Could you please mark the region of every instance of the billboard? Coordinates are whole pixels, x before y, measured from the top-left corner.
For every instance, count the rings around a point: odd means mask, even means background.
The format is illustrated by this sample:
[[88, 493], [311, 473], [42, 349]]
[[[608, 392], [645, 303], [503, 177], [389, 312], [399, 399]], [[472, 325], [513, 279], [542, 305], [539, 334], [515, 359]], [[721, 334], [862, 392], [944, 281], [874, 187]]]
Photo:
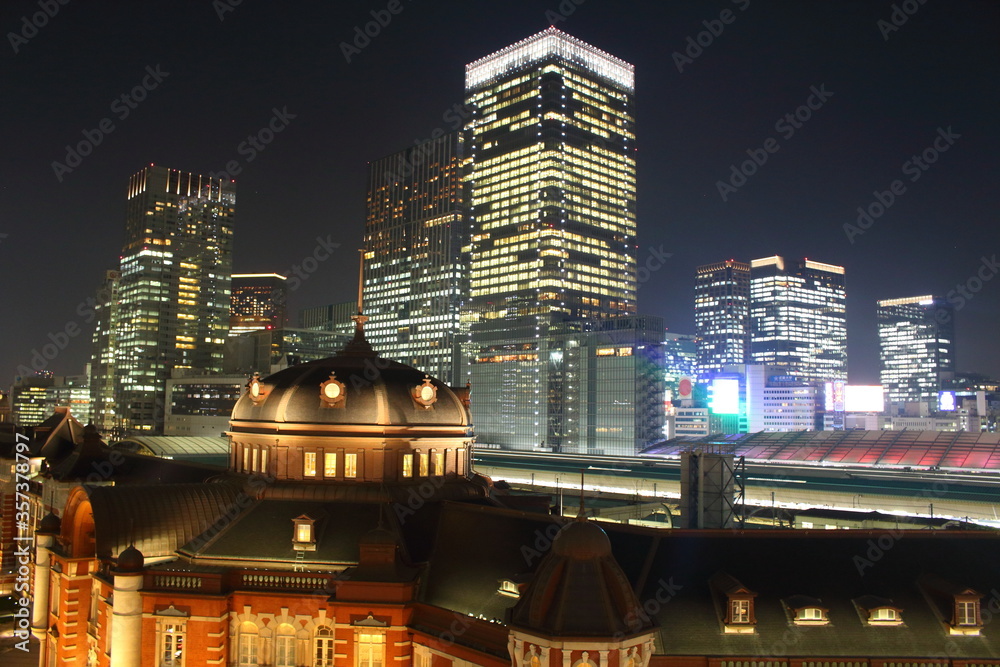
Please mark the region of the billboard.
[[716, 378], [711, 381], [709, 388], [709, 407], [714, 414], [739, 414], [739, 380], [732, 378]]
[[955, 411], [957, 408], [957, 404], [956, 393], [953, 391], [939, 391], [938, 410], [941, 411]]
[[880, 413], [884, 411], [884, 395], [882, 385], [846, 385], [845, 390], [845, 412], [876, 412]]

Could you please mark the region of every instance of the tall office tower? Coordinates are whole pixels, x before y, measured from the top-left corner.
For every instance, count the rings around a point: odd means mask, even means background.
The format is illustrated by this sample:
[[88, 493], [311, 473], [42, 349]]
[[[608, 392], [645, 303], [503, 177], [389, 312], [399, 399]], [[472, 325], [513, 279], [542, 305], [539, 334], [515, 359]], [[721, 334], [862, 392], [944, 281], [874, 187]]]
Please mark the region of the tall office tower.
[[462, 253], [466, 222], [466, 198], [463, 193], [464, 141], [461, 132], [453, 132], [370, 163], [368, 184], [364, 274], [364, 311], [369, 317], [365, 330], [368, 341], [380, 355], [415, 367], [452, 384], [457, 384], [461, 373], [460, 354], [460, 309], [465, 297], [464, 279], [467, 269]]
[[920, 402], [936, 402], [943, 382], [952, 379], [954, 371], [954, 308], [944, 298], [927, 295], [915, 297], [883, 300], [877, 302], [877, 322], [880, 350], [880, 377], [887, 403]]
[[351, 319], [357, 312], [357, 300], [354, 300], [321, 306], [300, 309], [297, 328], [318, 331], [332, 331], [352, 335], [355, 329], [355, 324]]
[[222, 371], [224, 342], [228, 332], [233, 229], [235, 213], [235, 183], [158, 166], [149, 166], [130, 177], [127, 200], [126, 240], [122, 251], [116, 333], [115, 371], [119, 428], [125, 432], [162, 433], [166, 381], [174, 368], [216, 372]]
[[[552, 27], [470, 64], [466, 67], [466, 95], [471, 114], [467, 127], [472, 147], [470, 269], [470, 358], [502, 360], [504, 400], [496, 404], [474, 398], [472, 405], [475, 424], [498, 417], [511, 428], [489, 435], [509, 447], [559, 449], [571, 428], [559, 406], [563, 405], [557, 360], [550, 359], [550, 352], [560, 354], [559, 342], [547, 338], [569, 320], [606, 318], [636, 313], [636, 182], [633, 66]], [[470, 366], [473, 391], [480, 394], [498, 369]]]
[[810, 382], [847, 380], [847, 346], [845, 273], [843, 267], [807, 260], [785, 262], [783, 257], [774, 256], [751, 261], [750, 340], [751, 363], [781, 367], [786, 375]]
[[92, 360], [90, 366], [90, 382], [91, 402], [94, 426], [106, 436], [112, 434], [118, 424], [116, 405], [115, 357], [117, 349], [117, 333], [115, 328], [118, 315], [118, 287], [120, 279], [120, 272], [116, 270], [107, 270], [96, 294], [92, 313], [95, 323], [95, 328], [92, 340]]
[[749, 359], [749, 341], [750, 265], [730, 259], [726, 261], [700, 266], [696, 269], [695, 284], [695, 319], [698, 354], [697, 361], [697, 372], [700, 378], [704, 378], [728, 365], [746, 364]]
[[286, 285], [286, 277], [273, 273], [261, 274], [232, 274], [229, 327], [229, 336], [271, 328], [282, 328], [287, 325], [286, 316], [287, 292]]

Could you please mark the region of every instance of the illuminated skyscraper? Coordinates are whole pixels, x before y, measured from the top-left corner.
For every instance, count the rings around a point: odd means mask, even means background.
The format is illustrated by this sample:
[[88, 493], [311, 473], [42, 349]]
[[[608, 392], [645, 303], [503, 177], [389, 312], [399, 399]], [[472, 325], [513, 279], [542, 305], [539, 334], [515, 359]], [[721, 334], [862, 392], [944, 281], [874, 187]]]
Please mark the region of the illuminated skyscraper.
[[847, 380], [847, 349], [845, 273], [843, 267], [807, 260], [789, 262], [778, 256], [752, 260], [750, 288], [750, 363], [781, 367], [786, 375], [810, 382]]
[[262, 274], [233, 274], [231, 288], [231, 305], [229, 327], [229, 336], [271, 328], [283, 328], [286, 324], [286, 306], [287, 300], [286, 277], [272, 273]]
[[695, 286], [695, 316], [697, 347], [697, 373], [703, 378], [727, 365], [746, 364], [749, 360], [750, 264], [731, 260], [700, 266], [696, 269]]
[[[564, 330], [563, 322], [635, 314], [636, 297], [636, 199], [634, 66], [552, 27], [466, 66], [466, 105], [472, 112], [468, 125], [473, 161], [471, 180], [472, 214], [470, 253], [471, 380], [479, 397], [472, 404], [481, 439], [520, 448], [537, 447], [559, 449], [573, 428], [561, 406], [566, 405], [561, 344], [548, 336]], [[483, 391], [498, 393], [488, 400]], [[487, 420], [499, 428], [486, 428]]]
[[115, 327], [118, 321], [118, 287], [120, 279], [120, 272], [116, 270], [108, 270], [94, 300], [92, 316], [95, 322], [95, 328], [92, 340], [92, 360], [90, 366], [90, 387], [94, 424], [102, 433], [111, 433], [117, 426], [115, 363], [117, 344], [117, 335]]
[[943, 381], [951, 379], [954, 371], [954, 309], [944, 298], [927, 295], [915, 297], [883, 300], [877, 302], [877, 321], [880, 349], [880, 377], [887, 403], [916, 402], [936, 402]]
[[365, 330], [368, 342], [384, 357], [410, 365], [452, 384], [458, 384], [461, 373], [460, 354], [460, 309], [466, 297], [466, 265], [462, 250], [466, 232], [466, 198], [463, 193], [464, 141], [461, 132], [453, 132], [370, 163], [365, 234], [364, 311], [369, 317]]
[[127, 197], [126, 238], [122, 253], [115, 331], [117, 337], [115, 359], [116, 402], [120, 429], [130, 432], [161, 433], [163, 424], [165, 386], [173, 368], [218, 372], [222, 371], [224, 339], [227, 335], [230, 310], [231, 259], [235, 205], [235, 183], [158, 166], [148, 166], [130, 178]]

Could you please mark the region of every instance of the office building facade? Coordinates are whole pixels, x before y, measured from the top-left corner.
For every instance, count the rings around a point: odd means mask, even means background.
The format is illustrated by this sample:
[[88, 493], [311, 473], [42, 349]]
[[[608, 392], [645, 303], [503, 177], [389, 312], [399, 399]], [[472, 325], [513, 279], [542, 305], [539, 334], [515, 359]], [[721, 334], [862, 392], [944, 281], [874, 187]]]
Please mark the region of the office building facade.
[[357, 313], [357, 301], [347, 301], [327, 305], [304, 308], [300, 310], [298, 320], [298, 328], [319, 331], [332, 331], [349, 335], [353, 334], [355, 325], [351, 318]]
[[127, 202], [126, 239], [122, 251], [115, 330], [116, 340], [115, 359], [116, 419], [121, 433], [162, 434], [164, 415], [165, 385], [173, 369], [195, 369], [206, 372], [221, 372], [230, 313], [230, 289], [235, 198], [235, 183], [151, 164], [129, 179]]
[[91, 402], [95, 426], [101, 433], [110, 434], [114, 432], [118, 424], [116, 401], [116, 381], [115, 374], [117, 347], [118, 287], [120, 280], [120, 272], [116, 270], [108, 270], [95, 296], [93, 311], [95, 327], [92, 339], [92, 352], [90, 368], [90, 382]]
[[458, 384], [461, 373], [461, 330], [460, 312], [466, 297], [467, 263], [463, 255], [467, 224], [463, 172], [466, 167], [465, 144], [462, 132], [453, 132], [370, 163], [368, 183], [363, 296], [365, 314], [369, 317], [365, 332], [371, 345], [383, 356], [414, 366], [454, 384]]
[[923, 402], [936, 404], [939, 392], [954, 373], [954, 308], [944, 298], [931, 295], [877, 301], [877, 322], [880, 352], [880, 381], [883, 386], [887, 403]]
[[[552, 27], [466, 66], [466, 106], [472, 111], [467, 128], [473, 161], [471, 174], [470, 301], [469, 375], [473, 386], [473, 415], [487, 441], [510, 447], [566, 451], [583, 445], [566, 410], [575, 401], [569, 393], [567, 352], [563, 347], [567, 330], [585, 330], [600, 320], [636, 314], [636, 197], [634, 67]], [[500, 393], [496, 400], [484, 398], [485, 392]]]
[[230, 316], [228, 332], [230, 336], [271, 328], [281, 328], [287, 324], [286, 308], [287, 300], [286, 277], [275, 273], [254, 273], [252, 274], [232, 274], [231, 281]]
[[697, 371], [699, 378], [705, 378], [729, 365], [744, 364], [749, 361], [750, 264], [730, 259], [725, 261], [700, 266], [696, 269], [695, 282], [695, 320], [697, 344]]
[[847, 380], [846, 288], [844, 267], [808, 260], [788, 261], [779, 256], [752, 260], [750, 280], [750, 344], [751, 364], [780, 367], [785, 375], [809, 382]]

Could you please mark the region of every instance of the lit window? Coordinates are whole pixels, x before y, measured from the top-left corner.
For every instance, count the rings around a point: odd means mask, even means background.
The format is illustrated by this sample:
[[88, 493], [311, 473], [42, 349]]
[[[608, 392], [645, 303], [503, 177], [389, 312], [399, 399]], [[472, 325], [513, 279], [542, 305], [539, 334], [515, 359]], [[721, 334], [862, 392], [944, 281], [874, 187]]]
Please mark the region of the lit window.
[[357, 663], [358, 667], [383, 667], [385, 660], [385, 634], [381, 633], [377, 633], [359, 632], [357, 644], [358, 659]]
[[295, 641], [295, 631], [292, 625], [286, 624], [281, 624], [277, 630], [275, 639], [274, 662], [275, 667], [295, 667], [296, 663]]
[[738, 624], [746, 624], [750, 623], [750, 600], [731, 600], [731, 623]]
[[404, 478], [408, 478], [412, 477], [413, 473], [413, 459], [412, 455], [408, 454], [404, 454], [402, 460], [402, 475]]
[[978, 625], [977, 612], [978, 601], [956, 601], [956, 625], [963, 626], [974, 626]]
[[267, 460], [268, 450], [266, 449], [261, 450], [260, 467], [260, 472], [265, 473], [267, 472]]
[[165, 623], [162, 627], [160, 642], [160, 654], [161, 658], [160, 667], [181, 667], [184, 663], [185, 624], [181, 623]]
[[445, 457], [443, 452], [433, 452], [434, 467], [434, 471], [435, 475], [445, 475]]
[[304, 456], [304, 468], [303, 475], [309, 477], [316, 477], [316, 471], [317, 457], [315, 452], [306, 452]]
[[891, 622], [900, 620], [897, 610], [890, 608], [879, 608], [872, 610], [870, 616], [870, 620], [874, 622], [882, 621], [883, 622]]
[[256, 667], [258, 663], [257, 658], [257, 643], [258, 635], [257, 626], [250, 622], [243, 622], [240, 627], [238, 646], [238, 667]]
[[324, 477], [331, 478], [336, 476], [337, 470], [337, 457], [336, 453], [324, 453]]
[[429, 461], [428, 456], [417, 453], [415, 456], [417, 456], [419, 461], [419, 472], [420, 476], [425, 477], [429, 475]]
[[346, 453], [345, 456], [345, 473], [344, 471], [345, 478], [357, 478], [357, 453]]
[[814, 621], [824, 619], [823, 610], [815, 607], [809, 607], [798, 610], [796, 617], [796, 620]]
[[326, 626], [322, 626], [317, 629], [314, 641], [314, 667], [332, 667], [334, 664], [334, 639], [333, 634], [330, 628]]

